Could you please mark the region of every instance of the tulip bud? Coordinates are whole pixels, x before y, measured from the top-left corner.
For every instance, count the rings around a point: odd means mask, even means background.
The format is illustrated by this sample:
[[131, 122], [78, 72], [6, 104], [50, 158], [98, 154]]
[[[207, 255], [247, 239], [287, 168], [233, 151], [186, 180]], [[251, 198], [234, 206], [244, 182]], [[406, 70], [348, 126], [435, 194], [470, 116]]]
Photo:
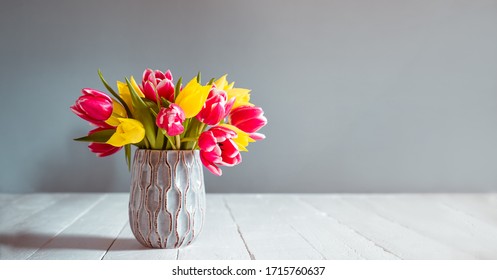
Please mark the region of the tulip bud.
[[[94, 153], [99, 157], [104, 157], [109, 156], [116, 153], [122, 149], [122, 147], [115, 147], [109, 144], [92, 142], [88, 146], [89, 150]], [[103, 130], [103, 128], [98, 128], [91, 131], [90, 131], [88, 135], [90, 135], [96, 132]]]
[[130, 144], [135, 144], [140, 142], [144, 139], [145, 135], [145, 129], [142, 123], [136, 119], [126, 118], [117, 118], [120, 123], [117, 127], [115, 132], [109, 139], [106, 143], [116, 147], [121, 147]]
[[173, 103], [167, 108], [161, 108], [158, 114], [156, 119], [156, 123], [158, 127], [164, 129], [169, 136], [175, 136], [183, 133], [184, 129], [183, 124], [182, 124], [185, 120], [185, 114], [181, 107]]
[[233, 166], [239, 164], [242, 160], [242, 159], [236, 144], [232, 139], [237, 137], [237, 133], [234, 131], [225, 127], [215, 126], [201, 134], [199, 138], [198, 143], [200, 150], [200, 157], [202, 162], [207, 169], [214, 174], [220, 176], [222, 172], [218, 165], [225, 166]]
[[151, 100], [157, 103], [157, 96], [162, 97], [171, 102], [174, 102], [174, 93], [175, 89], [174, 87], [172, 74], [169, 69], [166, 73], [164, 73], [158, 70], [154, 71], [150, 69], [146, 69], [143, 74], [142, 83], [142, 90], [146, 98]]
[[73, 106], [70, 107], [73, 112], [78, 116], [96, 126], [101, 127], [108, 127], [110, 126], [104, 122], [112, 115], [113, 107], [112, 99], [104, 93], [94, 89], [88, 88], [84, 88], [82, 91], [83, 95], [78, 98]]
[[[241, 106], [234, 109], [230, 112], [229, 119], [229, 123], [235, 126], [241, 130], [250, 134], [257, 132], [261, 128], [267, 124], [267, 120], [262, 109], [263, 108], [252, 106]], [[265, 137], [261, 134], [256, 134], [255, 137], [258, 138]]]
[[221, 120], [225, 118], [231, 109], [235, 100], [234, 98], [228, 101], [228, 97], [227, 93], [223, 90], [217, 89], [216, 87], [212, 87], [210, 91], [206, 101], [198, 115], [196, 117], [198, 120], [208, 125], [214, 125], [218, 124]]

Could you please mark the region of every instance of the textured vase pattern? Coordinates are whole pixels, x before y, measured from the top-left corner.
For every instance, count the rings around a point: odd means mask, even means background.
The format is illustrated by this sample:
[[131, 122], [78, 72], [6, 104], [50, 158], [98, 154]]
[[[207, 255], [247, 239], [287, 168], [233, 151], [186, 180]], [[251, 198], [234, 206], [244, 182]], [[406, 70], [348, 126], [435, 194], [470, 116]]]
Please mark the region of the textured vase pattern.
[[137, 240], [144, 246], [155, 248], [177, 248], [186, 246], [193, 242], [201, 231], [205, 215], [205, 191], [202, 165], [199, 156], [199, 151], [152, 150], [138, 149], [135, 153], [132, 169], [131, 186], [129, 206], [129, 220], [132, 231]]

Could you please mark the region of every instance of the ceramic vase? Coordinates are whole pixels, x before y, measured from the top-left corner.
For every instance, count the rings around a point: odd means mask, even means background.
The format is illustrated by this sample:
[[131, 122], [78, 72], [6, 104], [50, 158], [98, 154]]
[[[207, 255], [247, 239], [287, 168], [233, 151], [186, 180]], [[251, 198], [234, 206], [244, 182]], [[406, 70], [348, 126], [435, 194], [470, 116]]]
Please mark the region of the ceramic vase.
[[129, 204], [129, 220], [132, 231], [135, 237], [142, 245], [152, 248], [166, 248], [170, 249], [183, 247], [192, 243], [200, 233], [204, 222], [206, 202], [202, 164], [200, 160], [198, 150], [154, 150], [138, 149], [135, 153], [131, 171], [131, 184]]

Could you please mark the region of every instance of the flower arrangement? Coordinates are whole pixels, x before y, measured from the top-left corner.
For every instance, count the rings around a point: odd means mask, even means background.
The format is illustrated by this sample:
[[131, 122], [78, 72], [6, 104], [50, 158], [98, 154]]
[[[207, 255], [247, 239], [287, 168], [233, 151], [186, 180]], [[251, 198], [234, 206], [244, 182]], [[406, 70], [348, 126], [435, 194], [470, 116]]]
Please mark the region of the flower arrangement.
[[75, 114], [95, 127], [88, 135], [74, 140], [89, 142], [89, 150], [102, 158], [116, 153], [124, 147], [127, 164], [130, 166], [132, 144], [141, 149], [168, 150], [200, 150], [200, 157], [203, 164], [213, 174], [220, 176], [222, 172], [219, 166], [233, 166], [239, 164], [242, 159], [240, 152], [246, 152], [249, 143], [266, 138], [263, 134], [258, 133], [259, 129], [266, 125], [267, 120], [262, 109], [250, 103], [250, 89], [234, 88], [234, 82], [229, 83], [226, 75], [202, 85], [200, 72], [184, 86], [180, 77], [175, 84], [170, 70], [164, 72], [157, 70], [145, 69], [140, 86], [132, 76], [124, 82], [117, 81], [117, 93], [105, 80], [100, 70], [98, 72], [100, 79], [112, 97], [97, 89], [83, 88], [82, 94], [70, 108]]

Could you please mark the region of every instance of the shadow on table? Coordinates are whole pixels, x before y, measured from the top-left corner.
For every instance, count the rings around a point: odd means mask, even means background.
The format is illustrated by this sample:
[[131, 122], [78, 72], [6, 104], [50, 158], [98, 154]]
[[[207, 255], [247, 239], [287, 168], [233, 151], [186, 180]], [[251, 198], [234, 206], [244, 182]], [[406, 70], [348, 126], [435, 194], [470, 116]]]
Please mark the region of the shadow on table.
[[53, 235], [48, 235], [41, 233], [34, 233], [20, 232], [13, 234], [0, 234], [0, 245], [3, 245], [15, 248], [43, 248], [45, 247], [61, 249], [75, 249], [98, 250], [107, 250], [112, 245], [112, 251], [137, 250], [148, 250], [133, 238], [120, 238], [117, 242], [115, 238], [86, 235], [69, 235], [53, 237]]

